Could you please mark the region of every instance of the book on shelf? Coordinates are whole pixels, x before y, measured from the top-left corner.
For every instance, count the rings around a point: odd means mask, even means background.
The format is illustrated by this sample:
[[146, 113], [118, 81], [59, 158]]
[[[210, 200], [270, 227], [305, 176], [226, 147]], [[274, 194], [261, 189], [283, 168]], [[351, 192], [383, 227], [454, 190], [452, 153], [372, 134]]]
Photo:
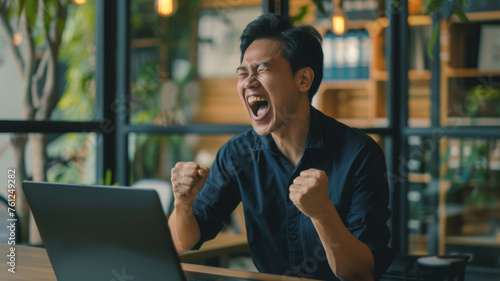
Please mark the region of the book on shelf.
[[464, 6], [464, 11], [467, 12], [480, 12], [489, 11], [500, 10], [500, 1], [496, 0], [467, 0], [466, 2], [467, 4], [465, 8]]
[[344, 45], [344, 40], [343, 36], [336, 36], [333, 40], [333, 48], [334, 55], [333, 68], [333, 72], [334, 74], [333, 79], [337, 79], [341, 80], [346, 78], [344, 74], [345, 74], [344, 70], [345, 66]]
[[410, 43], [409, 46], [409, 69], [414, 70], [428, 70], [430, 66], [430, 59], [427, 53], [427, 47], [429, 44], [431, 36], [431, 26], [419, 26], [417, 27], [411, 27], [409, 30]]
[[376, 19], [381, 14], [378, 12], [384, 10], [384, 1], [380, 0], [344, 0], [342, 3], [342, 10], [349, 20], [371, 20]]
[[345, 73], [346, 79], [358, 79], [358, 70], [360, 66], [360, 57], [361, 59], [360, 50], [360, 40], [355, 31], [350, 31], [345, 34], [344, 39], [344, 43], [343, 48], [344, 46], [345, 68]]
[[323, 43], [324, 57], [324, 80], [354, 80], [367, 79], [369, 78], [371, 54], [371, 40], [367, 31], [363, 30], [351, 30], [342, 35], [336, 35], [329, 32], [325, 34]]
[[[500, 11], [500, 1], [496, 0], [467, 0], [461, 5], [461, 9], [466, 13], [486, 12], [495, 11]], [[452, 14], [455, 8], [456, 1], [443, 1], [443, 5], [440, 10], [443, 17], [447, 17]]]
[[425, 172], [425, 156], [426, 154], [422, 137], [418, 136], [409, 136], [408, 139], [409, 151], [407, 165], [409, 173], [415, 173], [420, 174]]
[[335, 36], [332, 32], [328, 32], [324, 35], [323, 44], [324, 60], [324, 64], [323, 79], [328, 80], [335, 79], [335, 75], [334, 70], [336, 58], [335, 57], [336, 52], [334, 51], [335, 49]]
[[358, 31], [358, 33], [359, 38], [360, 42], [360, 59], [359, 72], [358, 74], [360, 79], [369, 79], [370, 66], [371, 54], [372, 46], [370, 37], [368, 31], [364, 30], [362, 30]]

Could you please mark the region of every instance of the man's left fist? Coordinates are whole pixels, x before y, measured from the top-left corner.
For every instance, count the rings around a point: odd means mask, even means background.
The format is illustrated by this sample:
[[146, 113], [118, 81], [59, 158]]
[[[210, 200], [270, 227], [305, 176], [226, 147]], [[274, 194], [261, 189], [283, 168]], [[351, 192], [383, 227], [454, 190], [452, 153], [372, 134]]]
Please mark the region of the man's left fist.
[[328, 189], [328, 177], [324, 171], [315, 169], [311, 169], [302, 171], [298, 177], [294, 179], [293, 184], [289, 187], [290, 192], [289, 196], [291, 201], [295, 204], [300, 211], [311, 218], [316, 218], [321, 216], [327, 208], [328, 204], [332, 204], [329, 198]]

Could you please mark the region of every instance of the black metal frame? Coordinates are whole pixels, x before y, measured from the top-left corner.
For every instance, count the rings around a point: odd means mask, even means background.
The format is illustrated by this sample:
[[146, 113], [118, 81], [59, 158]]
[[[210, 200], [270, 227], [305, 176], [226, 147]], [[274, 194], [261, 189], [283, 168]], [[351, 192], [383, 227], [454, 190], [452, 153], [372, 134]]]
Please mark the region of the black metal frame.
[[[388, 147], [386, 147], [386, 154], [390, 186], [390, 207], [393, 211], [393, 215], [389, 225], [391, 229], [392, 235], [390, 244], [396, 253], [404, 253], [407, 243], [407, 231], [405, 227], [408, 214], [406, 199], [407, 182], [404, 176], [405, 172], [406, 162], [401, 155], [406, 155], [405, 151], [407, 148], [402, 132], [409, 122], [405, 116], [408, 116], [408, 76], [403, 74], [408, 73], [407, 32], [408, 27], [407, 18], [407, 0], [401, 0], [399, 9], [393, 6], [391, 1], [387, 0], [386, 5], [390, 22], [389, 26], [386, 30], [386, 59], [388, 68], [389, 82], [387, 86], [389, 128], [390, 128]], [[391, 52], [387, 50], [401, 50], [398, 52]]]
[[128, 163], [129, 162], [128, 151], [128, 133], [124, 131], [124, 127], [129, 123], [129, 113], [127, 109], [127, 103], [130, 90], [130, 33], [129, 23], [130, 17], [130, 1], [126, 0], [127, 1], [118, 1], [117, 9], [118, 9], [117, 50], [117, 70], [117, 82], [116, 103], [118, 107], [122, 109], [117, 112], [117, 143], [116, 141], [117, 153], [116, 179], [119, 185], [124, 185], [128, 184], [128, 177], [130, 170]]
[[[408, 254], [408, 231], [406, 226], [409, 217], [407, 197], [408, 190], [407, 163], [409, 153], [408, 148], [408, 137], [417, 136], [430, 138], [437, 143], [443, 138], [450, 137], [481, 138], [500, 138], [500, 126], [466, 126], [454, 127], [441, 125], [441, 94], [440, 75], [431, 75], [431, 123], [430, 127], [409, 127], [408, 94], [408, 52], [408, 0], [400, 0], [403, 9], [398, 13], [390, 15], [394, 18], [387, 30], [387, 36], [388, 40], [386, 46], [392, 50], [400, 50], [396, 52], [388, 52], [387, 57], [389, 68], [389, 89], [388, 93], [390, 108], [392, 108], [392, 116], [389, 112], [389, 120], [398, 122], [399, 126], [392, 127], [391, 135], [396, 142], [391, 149], [392, 154], [389, 158], [391, 168], [388, 170], [398, 176], [399, 181], [391, 188], [396, 188], [393, 193], [394, 201], [391, 205], [394, 211], [393, 234], [393, 241], [392, 245], [396, 252], [402, 254]], [[430, 161], [432, 166], [429, 171], [431, 176], [430, 186], [431, 190], [439, 190], [439, 169], [440, 155], [439, 144], [430, 153]], [[439, 254], [439, 223], [437, 219], [428, 225], [433, 233], [429, 235], [428, 250], [429, 254]], [[436, 44], [432, 50], [433, 56], [430, 66], [431, 74], [441, 74], [440, 61], [440, 44]], [[439, 25], [441, 19], [439, 13], [433, 13], [432, 18], [432, 29]], [[437, 194], [430, 203], [437, 211], [439, 204]], [[392, 5], [392, 1], [386, 1], [386, 6]], [[398, 38], [399, 45], [395, 41], [390, 38]], [[395, 22], [399, 22], [399, 26], [394, 26]], [[440, 43], [440, 37], [435, 41]], [[400, 92], [393, 92], [396, 88]]]
[[[289, 15], [289, 1], [287, 0], [281, 0], [277, 1], [273, 0], [262, 0], [262, 5], [263, 13], [274, 13], [282, 15]], [[278, 5], [279, 10], [278, 12], [277, 7]]]
[[117, 30], [117, 17], [116, 0], [100, 0], [96, 2], [96, 69], [95, 73], [96, 89], [96, 119], [101, 120], [101, 124], [109, 124], [106, 131], [100, 128], [97, 143], [97, 155], [102, 156], [97, 163], [97, 179], [104, 179], [107, 171], [114, 173], [117, 159], [115, 147], [116, 139], [116, 117], [114, 105], [114, 95], [109, 93], [116, 93], [116, 70], [117, 64], [115, 52], [117, 44], [115, 35]]

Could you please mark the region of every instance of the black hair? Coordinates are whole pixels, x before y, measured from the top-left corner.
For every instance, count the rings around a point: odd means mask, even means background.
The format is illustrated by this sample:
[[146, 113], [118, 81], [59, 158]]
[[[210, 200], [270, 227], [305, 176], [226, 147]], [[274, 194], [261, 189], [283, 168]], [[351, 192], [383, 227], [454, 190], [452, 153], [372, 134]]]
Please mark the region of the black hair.
[[322, 36], [313, 26], [306, 25], [294, 26], [290, 18], [270, 13], [266, 13], [249, 23], [242, 33], [240, 38], [241, 62], [247, 49], [255, 40], [262, 39], [276, 39], [282, 42], [283, 46], [282, 56], [289, 62], [293, 75], [300, 69], [306, 67], [310, 67], [314, 73], [314, 78], [308, 93], [310, 102], [318, 89], [323, 77], [323, 65]]

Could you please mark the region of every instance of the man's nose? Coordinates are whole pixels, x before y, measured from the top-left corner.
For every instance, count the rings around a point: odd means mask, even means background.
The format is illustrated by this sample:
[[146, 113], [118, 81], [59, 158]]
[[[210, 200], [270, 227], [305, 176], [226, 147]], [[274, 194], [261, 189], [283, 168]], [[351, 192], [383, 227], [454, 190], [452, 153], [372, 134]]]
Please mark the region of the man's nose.
[[258, 86], [259, 82], [258, 81], [254, 75], [249, 75], [246, 79], [243, 86], [247, 89], [253, 88]]

